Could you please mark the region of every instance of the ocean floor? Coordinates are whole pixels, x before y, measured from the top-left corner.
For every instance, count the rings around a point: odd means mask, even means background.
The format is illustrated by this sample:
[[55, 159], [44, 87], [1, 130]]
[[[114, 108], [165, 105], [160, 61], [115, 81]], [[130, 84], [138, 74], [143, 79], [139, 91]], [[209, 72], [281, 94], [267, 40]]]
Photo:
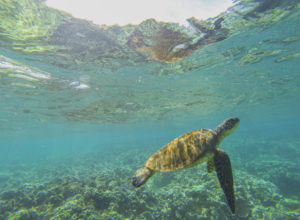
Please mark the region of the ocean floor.
[[[131, 178], [134, 173], [157, 148], [152, 146], [142, 148], [121, 146], [116, 147], [91, 153], [73, 153], [62, 160], [46, 159], [41, 162], [23, 163], [13, 162], [0, 170], [0, 219], [20, 219], [24, 220], [57, 219], [173, 219], [300, 219], [300, 197], [298, 188], [300, 179], [299, 171], [300, 161], [285, 160], [285, 156], [292, 159], [290, 154], [299, 147], [300, 141], [290, 142], [285, 153], [275, 151], [283, 146], [277, 141], [265, 143], [263, 148], [257, 147], [265, 140], [248, 140], [232, 141], [225, 146], [227, 152], [231, 157], [235, 181], [236, 205], [236, 215], [232, 215], [226, 203], [223, 192], [220, 187], [215, 173], [207, 174], [205, 164], [189, 169], [155, 174], [146, 185], [138, 189], [133, 188], [131, 184]], [[273, 150], [272, 154], [266, 153], [271, 145]], [[243, 146], [245, 150], [237, 149], [246, 142]], [[255, 149], [254, 153], [251, 149]]]

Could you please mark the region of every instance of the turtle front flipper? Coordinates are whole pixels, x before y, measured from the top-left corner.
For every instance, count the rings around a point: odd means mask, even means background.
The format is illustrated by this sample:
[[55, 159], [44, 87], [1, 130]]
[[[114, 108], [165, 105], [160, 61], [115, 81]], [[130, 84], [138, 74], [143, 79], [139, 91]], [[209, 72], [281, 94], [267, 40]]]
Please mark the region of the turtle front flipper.
[[234, 212], [235, 214], [235, 197], [234, 192], [233, 177], [230, 159], [228, 155], [223, 151], [219, 149], [217, 149], [217, 150], [214, 157], [214, 164], [217, 174], [220, 184], [223, 190], [226, 197], [227, 202], [233, 214]]

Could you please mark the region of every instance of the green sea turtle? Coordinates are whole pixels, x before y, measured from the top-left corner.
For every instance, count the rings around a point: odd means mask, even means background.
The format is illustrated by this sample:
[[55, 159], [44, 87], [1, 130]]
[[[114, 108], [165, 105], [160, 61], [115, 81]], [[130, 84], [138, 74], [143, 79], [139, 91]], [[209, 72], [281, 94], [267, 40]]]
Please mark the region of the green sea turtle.
[[218, 147], [224, 138], [232, 133], [238, 126], [240, 122], [239, 118], [233, 117], [225, 120], [213, 130], [209, 129], [200, 129], [182, 135], [173, 140], [151, 156], [146, 162], [144, 167], [137, 170], [132, 180], [133, 187], [139, 187], [146, 183], [146, 182], [155, 172], [162, 171], [171, 171], [183, 168], [188, 168], [193, 167], [202, 163], [207, 162], [207, 170], [210, 174], [215, 169], [221, 186], [225, 194], [227, 202], [232, 212], [235, 213], [235, 202], [233, 178], [230, 160], [228, 155], [223, 151], [218, 148]]

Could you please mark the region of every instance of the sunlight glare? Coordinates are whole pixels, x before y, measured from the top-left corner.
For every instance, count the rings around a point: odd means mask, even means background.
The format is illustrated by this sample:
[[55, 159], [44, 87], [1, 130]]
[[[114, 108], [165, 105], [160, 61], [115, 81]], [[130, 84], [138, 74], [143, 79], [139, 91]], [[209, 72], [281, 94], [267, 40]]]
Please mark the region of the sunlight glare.
[[96, 24], [114, 25], [115, 24], [123, 25], [132, 24], [138, 24], [147, 19], [154, 18], [158, 21], [173, 22], [179, 23], [185, 26], [187, 18], [194, 17], [201, 19], [205, 19], [216, 16], [220, 13], [224, 11], [233, 4], [231, 0], [125, 0], [50, 0], [46, 1], [47, 6], [65, 11], [73, 15], [74, 17], [81, 18], [92, 21]]

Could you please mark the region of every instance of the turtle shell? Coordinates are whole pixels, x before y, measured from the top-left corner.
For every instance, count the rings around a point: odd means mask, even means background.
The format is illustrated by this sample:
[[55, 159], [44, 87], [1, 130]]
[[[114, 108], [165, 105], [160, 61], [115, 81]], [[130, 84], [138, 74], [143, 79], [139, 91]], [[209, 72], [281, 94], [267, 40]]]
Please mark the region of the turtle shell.
[[200, 164], [209, 160], [213, 155], [213, 151], [216, 147], [216, 131], [209, 129], [200, 129], [185, 134], [180, 136], [176, 138], [165, 146], [155, 153], [146, 161], [145, 166], [153, 170], [158, 171], [171, 171]]

